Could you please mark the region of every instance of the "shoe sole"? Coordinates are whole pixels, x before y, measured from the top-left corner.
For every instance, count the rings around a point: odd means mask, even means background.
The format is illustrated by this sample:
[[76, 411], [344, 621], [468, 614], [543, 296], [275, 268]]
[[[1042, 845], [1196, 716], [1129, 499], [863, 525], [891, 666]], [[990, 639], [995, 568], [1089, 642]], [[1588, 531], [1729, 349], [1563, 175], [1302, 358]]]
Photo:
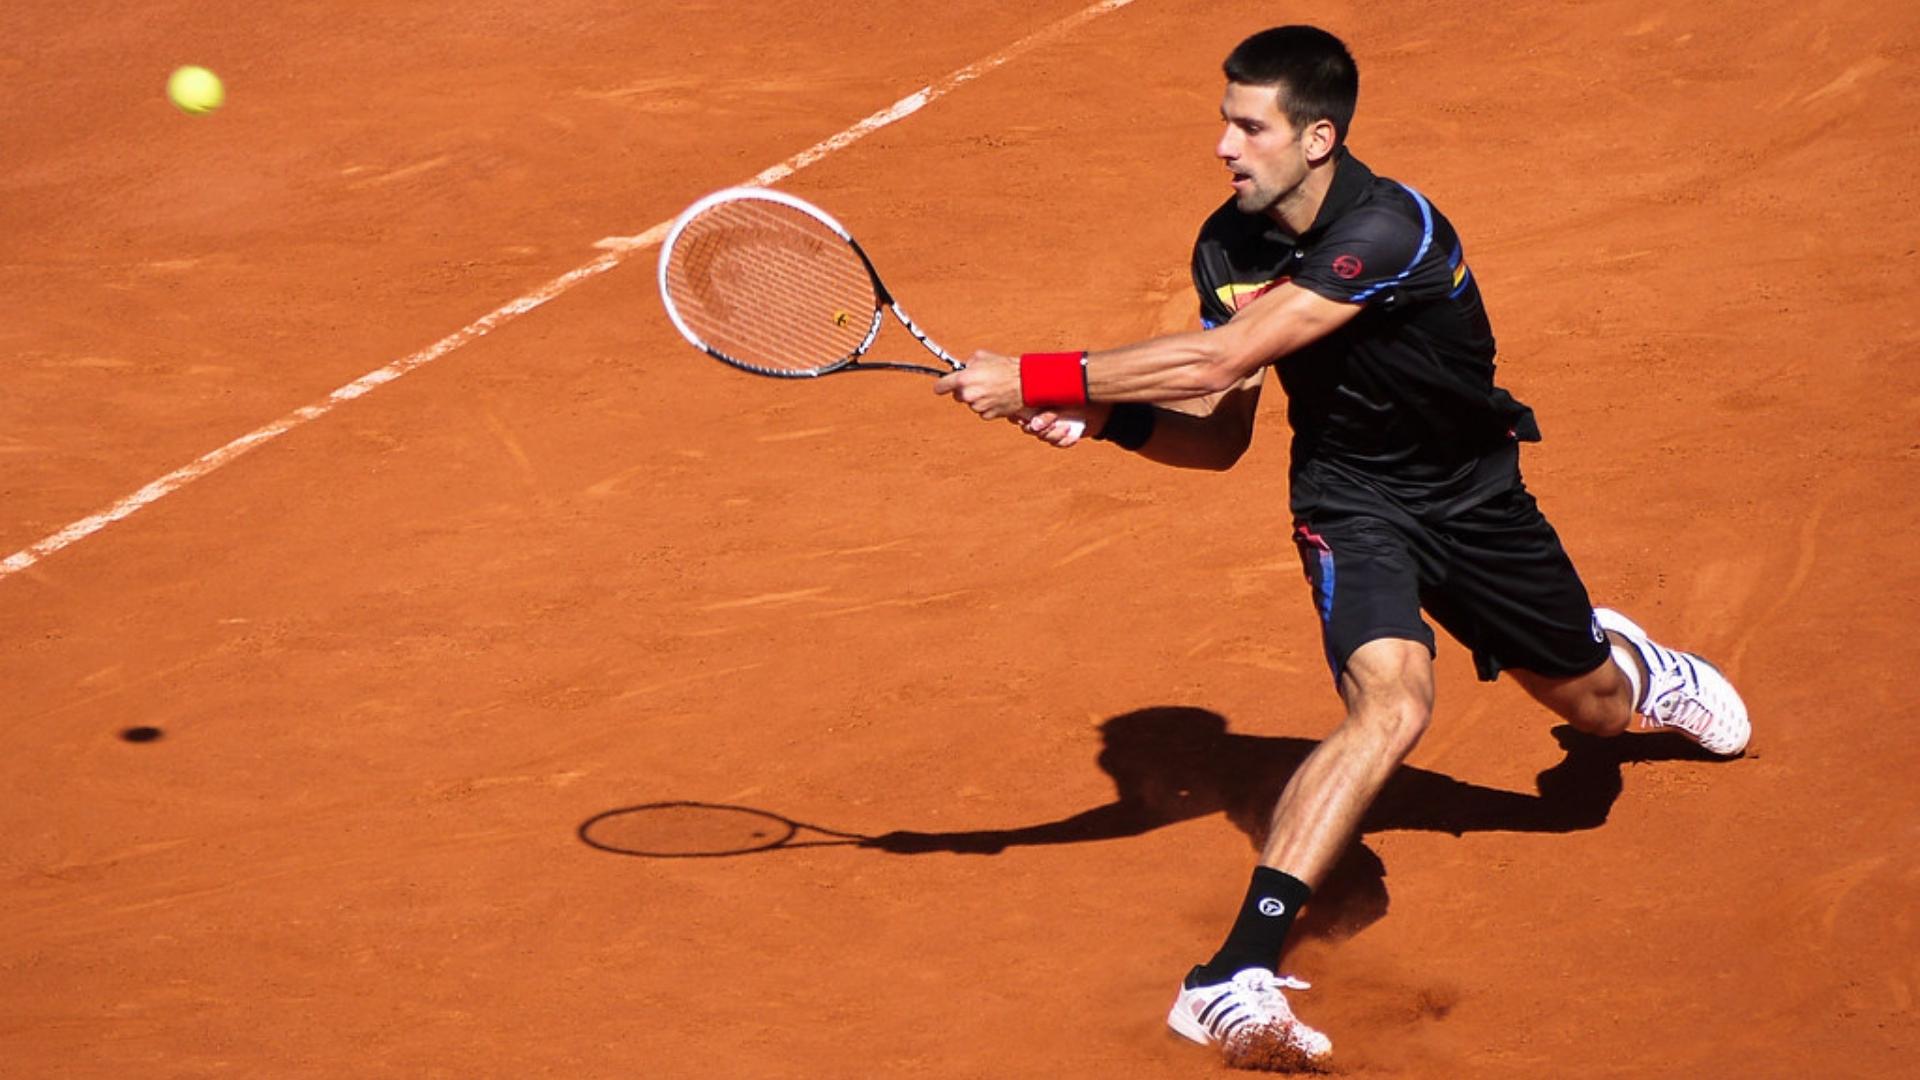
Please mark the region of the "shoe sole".
[[[1188, 1010], [1183, 1009], [1177, 1000], [1175, 1005], [1167, 1017], [1167, 1024], [1174, 1033], [1199, 1045], [1225, 1050], [1223, 1044], [1213, 1038], [1199, 1021], [1188, 1014]], [[1317, 1062], [1323, 1062], [1329, 1054], [1314, 1055], [1301, 1048], [1300, 1052], [1305, 1059]], [[1298, 1024], [1297, 1020], [1288, 1023]]]

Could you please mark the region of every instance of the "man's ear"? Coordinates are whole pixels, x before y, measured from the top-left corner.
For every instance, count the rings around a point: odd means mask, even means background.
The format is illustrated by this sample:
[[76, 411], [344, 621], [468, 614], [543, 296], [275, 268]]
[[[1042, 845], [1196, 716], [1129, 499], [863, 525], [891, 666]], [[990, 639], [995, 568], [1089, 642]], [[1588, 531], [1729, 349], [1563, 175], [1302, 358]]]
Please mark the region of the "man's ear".
[[1337, 148], [1338, 142], [1337, 130], [1330, 120], [1322, 119], [1309, 124], [1302, 136], [1302, 145], [1303, 151], [1310, 164], [1319, 164], [1331, 156]]

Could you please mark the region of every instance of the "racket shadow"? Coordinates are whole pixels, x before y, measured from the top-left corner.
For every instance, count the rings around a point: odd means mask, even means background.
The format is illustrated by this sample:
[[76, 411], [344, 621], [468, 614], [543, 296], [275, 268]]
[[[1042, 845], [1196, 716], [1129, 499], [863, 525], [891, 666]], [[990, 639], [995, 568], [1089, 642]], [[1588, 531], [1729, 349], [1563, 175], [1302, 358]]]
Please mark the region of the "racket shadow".
[[720, 858], [799, 848], [861, 845], [871, 839], [865, 836], [800, 822], [767, 810], [735, 805], [678, 800], [642, 804], [605, 811], [586, 820], [575, 831], [580, 840], [589, 846], [612, 854], [659, 859]]

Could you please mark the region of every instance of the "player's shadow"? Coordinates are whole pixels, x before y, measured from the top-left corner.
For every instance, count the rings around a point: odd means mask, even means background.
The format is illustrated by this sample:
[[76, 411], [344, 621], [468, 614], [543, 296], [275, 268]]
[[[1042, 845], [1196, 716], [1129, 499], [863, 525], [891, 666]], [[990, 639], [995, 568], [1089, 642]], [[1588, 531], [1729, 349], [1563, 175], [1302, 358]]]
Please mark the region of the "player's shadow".
[[[1011, 829], [937, 833], [898, 831], [863, 840], [860, 845], [900, 854], [932, 853], [993, 854], [1013, 846], [1075, 843], [1135, 836], [1181, 821], [1221, 812], [1260, 850], [1266, 839], [1270, 813], [1282, 788], [1316, 742], [1305, 738], [1234, 735], [1221, 715], [1194, 707], [1153, 707], [1116, 716], [1103, 724], [1104, 745], [1097, 762], [1113, 779], [1117, 790], [1113, 801], [1058, 820]], [[1460, 834], [1476, 831], [1572, 832], [1603, 824], [1623, 787], [1622, 764], [1632, 761], [1705, 758], [1704, 753], [1683, 740], [1651, 737], [1597, 738], [1562, 725], [1551, 732], [1565, 752], [1564, 758], [1537, 776], [1535, 793], [1514, 792], [1468, 783], [1432, 770], [1404, 766], [1396, 772], [1363, 820], [1360, 835], [1401, 828]], [[1297, 929], [1305, 936], [1350, 937], [1385, 914], [1388, 903], [1384, 863], [1359, 839], [1318, 888]]]

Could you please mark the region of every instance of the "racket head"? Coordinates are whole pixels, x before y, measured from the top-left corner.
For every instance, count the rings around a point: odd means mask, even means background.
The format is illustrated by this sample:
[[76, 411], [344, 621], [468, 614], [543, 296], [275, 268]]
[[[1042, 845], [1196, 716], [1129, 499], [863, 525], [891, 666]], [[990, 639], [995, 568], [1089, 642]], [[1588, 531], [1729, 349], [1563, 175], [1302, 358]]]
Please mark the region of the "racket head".
[[849, 366], [873, 344], [883, 322], [884, 291], [866, 255], [843, 226], [823, 210], [792, 195], [764, 188], [736, 187], [715, 192], [691, 204], [674, 223], [663, 242], [658, 264], [659, 291], [669, 319], [687, 341], [719, 360], [755, 374], [788, 378], [816, 377]]

